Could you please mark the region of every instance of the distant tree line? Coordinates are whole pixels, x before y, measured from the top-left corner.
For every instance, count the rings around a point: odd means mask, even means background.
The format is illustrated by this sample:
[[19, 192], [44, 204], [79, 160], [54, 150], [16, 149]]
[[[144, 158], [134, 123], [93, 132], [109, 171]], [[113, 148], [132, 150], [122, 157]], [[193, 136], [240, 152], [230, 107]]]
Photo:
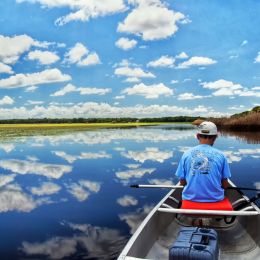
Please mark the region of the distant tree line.
[[0, 124], [41, 124], [45, 123], [49, 124], [53, 123], [57, 124], [68, 123], [122, 123], [143, 122], [166, 122], [164, 123], [170, 122], [168, 123], [175, 122], [192, 122], [200, 117], [181, 116], [177, 116], [175, 117], [166, 117], [144, 118], [133, 118], [129, 117], [119, 118], [39, 118], [17, 119], [4, 119], [0, 120]]

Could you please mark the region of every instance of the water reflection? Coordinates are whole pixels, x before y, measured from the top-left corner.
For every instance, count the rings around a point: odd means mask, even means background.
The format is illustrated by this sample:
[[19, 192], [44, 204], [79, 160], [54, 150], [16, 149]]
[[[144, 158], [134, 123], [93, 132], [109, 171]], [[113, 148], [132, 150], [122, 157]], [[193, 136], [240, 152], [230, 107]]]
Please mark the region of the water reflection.
[[221, 135], [226, 136], [234, 137], [239, 140], [244, 141], [250, 144], [259, 144], [260, 142], [260, 132], [258, 131], [254, 131], [252, 132], [248, 131], [242, 132], [244, 131], [235, 131], [225, 130], [227, 131], [222, 130], [221, 133]]
[[39, 196], [52, 195], [57, 193], [61, 190], [61, 186], [58, 185], [54, 183], [50, 182], [45, 182], [40, 185], [42, 186], [36, 187], [32, 187], [29, 189], [32, 194]]
[[118, 254], [118, 248], [122, 248], [122, 246], [126, 241], [125, 237], [121, 235], [118, 230], [93, 226], [89, 224], [82, 224], [68, 223], [60, 223], [66, 228], [68, 228], [75, 233], [70, 237], [61, 237], [59, 236], [53, 237], [43, 242], [35, 242], [33, 243], [24, 241], [20, 249], [26, 256], [33, 257], [46, 257], [49, 259], [60, 259], [64, 258], [69, 259], [79, 259], [84, 258], [82, 252], [88, 255], [88, 259], [111, 259], [115, 258]]
[[[102, 129], [97, 131], [88, 131], [66, 132], [60, 136], [57, 132], [55, 135], [37, 135], [36, 131], [34, 136], [29, 137], [33, 142], [29, 145], [34, 146], [44, 145], [46, 142], [53, 146], [58, 146], [64, 142], [68, 144], [84, 144], [89, 145], [106, 144], [115, 143], [116, 141], [125, 140], [137, 142], [144, 142], [146, 141], [154, 143], [162, 142], [167, 141], [175, 141], [180, 140], [187, 139], [194, 136], [194, 131], [192, 130], [181, 131], [175, 130], [167, 132], [165, 128], [157, 128], [155, 129], [150, 128], [128, 129], [120, 129], [116, 130], [110, 129], [106, 130]], [[18, 142], [26, 142], [27, 138], [23, 136], [18, 135], [16, 138], [20, 137]]]
[[139, 208], [134, 212], [132, 212], [124, 214], [119, 215], [120, 220], [125, 222], [128, 226], [130, 229], [130, 234], [133, 234], [137, 229], [144, 219], [152, 209], [153, 209], [154, 205], [144, 205], [144, 207], [143, 208]]
[[79, 202], [85, 201], [89, 196], [92, 193], [98, 193], [100, 189], [101, 185], [100, 183], [88, 181], [86, 180], [80, 180], [79, 182], [75, 183], [68, 184], [66, 185], [68, 192], [72, 194]]
[[122, 197], [117, 199], [117, 203], [122, 206], [124, 207], [133, 206], [138, 204], [138, 200], [133, 197], [129, 195], [126, 195]]
[[235, 151], [230, 150], [232, 151], [225, 150], [223, 151], [227, 158], [229, 163], [235, 162], [239, 162], [241, 161], [243, 157], [251, 157], [256, 159], [260, 158], [260, 148], [255, 148], [257, 149], [239, 149]]
[[129, 159], [132, 159], [138, 162], [143, 163], [147, 160], [157, 161], [161, 163], [162, 163], [173, 156], [173, 152], [171, 151], [160, 151], [158, 148], [154, 147], [148, 147], [150, 148], [145, 148], [145, 151], [130, 151], [121, 153], [121, 155]]
[[72, 171], [72, 167], [67, 165], [62, 165], [52, 164], [42, 163], [34, 161], [30, 161], [13, 159], [8, 159], [10, 160], [0, 160], [0, 167], [3, 169], [8, 170], [14, 173], [22, 174], [22, 175], [26, 174], [30, 174], [41, 175], [50, 178], [58, 179], [62, 177], [64, 173], [68, 173]]
[[7, 212], [11, 211], [26, 212], [28, 213], [39, 206], [50, 203], [50, 202], [49, 198], [34, 199], [33, 197], [24, 191], [20, 185], [16, 184], [10, 184], [0, 189], [0, 212]]
[[[82, 258], [111, 259], [115, 258], [130, 236], [155, 204], [160, 200], [167, 190], [163, 189], [130, 189], [128, 184], [137, 183], [164, 184], [169, 185], [177, 183], [177, 179], [174, 175], [182, 153], [197, 143], [193, 126], [166, 125], [153, 127], [128, 129], [103, 129], [91, 131], [63, 131], [47, 130], [38, 132], [34, 130], [32, 135], [25, 131], [2, 134], [0, 146], [0, 224], [2, 242], [0, 246], [0, 254], [5, 259], [23, 259], [27, 258], [42, 259]], [[260, 149], [259, 145], [246, 143], [241, 139], [237, 139], [228, 135], [222, 135], [217, 139], [216, 147], [222, 150], [228, 158], [232, 173], [232, 179], [237, 185], [259, 187], [259, 167]], [[18, 222], [21, 232], [17, 235], [14, 223]]]

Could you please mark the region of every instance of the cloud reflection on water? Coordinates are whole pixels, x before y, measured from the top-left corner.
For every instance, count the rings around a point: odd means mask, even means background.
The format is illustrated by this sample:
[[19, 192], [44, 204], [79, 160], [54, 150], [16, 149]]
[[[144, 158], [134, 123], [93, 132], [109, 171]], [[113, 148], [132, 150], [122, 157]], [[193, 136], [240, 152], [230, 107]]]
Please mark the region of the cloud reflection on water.
[[29, 212], [41, 205], [50, 203], [49, 199], [47, 198], [39, 199], [35, 199], [31, 196], [23, 191], [21, 187], [17, 184], [11, 184], [6, 186], [0, 190], [0, 212], [16, 211], [25, 212]]
[[121, 235], [118, 230], [114, 229], [99, 227], [86, 224], [64, 223], [65, 228], [68, 228], [75, 233], [70, 237], [55, 236], [43, 242], [36, 242], [32, 243], [26, 241], [22, 242], [20, 249], [26, 256], [34, 257], [44, 256], [49, 259], [76, 258], [83, 258], [108, 259], [115, 258], [126, 241], [125, 237]]
[[86, 180], [79, 180], [79, 182], [78, 183], [74, 183], [68, 184], [66, 185], [68, 192], [72, 194], [79, 202], [85, 201], [89, 196], [92, 193], [98, 193], [101, 187], [101, 184], [97, 182], [93, 182]]
[[11, 152], [15, 149], [15, 145], [11, 143], [1, 143], [0, 145], [0, 149], [4, 150], [6, 153], [10, 153]]
[[189, 138], [194, 137], [194, 130], [176, 131], [177, 130], [167, 131], [162, 131], [162, 129], [157, 129], [142, 128], [138, 129], [117, 129], [105, 130], [93, 131], [79, 132], [67, 133], [62, 135], [44, 136], [31, 136], [30, 139], [32, 140], [30, 146], [43, 146], [47, 142], [53, 146], [57, 146], [64, 143], [71, 144], [82, 144], [91, 145], [106, 144], [113, 143], [118, 144], [118, 141], [123, 140], [133, 141], [138, 143], [148, 141], [152, 143], [156, 143], [160, 142], [171, 141], [184, 140]]
[[16, 175], [14, 174], [7, 175], [1, 174], [0, 177], [0, 187], [5, 186], [5, 185], [10, 183], [15, 180]]
[[142, 176], [146, 174], [150, 174], [156, 170], [156, 168], [139, 168], [137, 169], [131, 169], [123, 171], [120, 171], [116, 172], [116, 176], [120, 179], [126, 180], [132, 178], [141, 178]]
[[144, 207], [142, 208], [137, 209], [135, 212], [132, 212], [124, 214], [120, 214], [119, 217], [121, 221], [123, 221], [129, 226], [130, 230], [130, 234], [132, 234], [136, 231], [138, 227], [151, 210], [153, 209], [154, 205], [144, 205]]
[[135, 161], [143, 163], [147, 160], [156, 161], [162, 163], [173, 156], [173, 152], [171, 151], [160, 151], [158, 148], [154, 147], [148, 147], [150, 148], [145, 148], [145, 150], [143, 151], [130, 151], [121, 153], [121, 155], [129, 159], [135, 160]]
[[101, 159], [105, 158], [109, 159], [113, 157], [105, 152], [106, 151], [101, 151], [97, 153], [86, 152], [82, 152], [81, 154], [77, 156], [78, 155], [70, 155], [63, 151], [53, 151], [53, 154], [66, 160], [67, 162], [72, 163], [77, 160], [88, 159]]
[[72, 171], [72, 167], [67, 165], [50, 164], [42, 163], [31, 161], [12, 159], [8, 160], [0, 160], [0, 167], [6, 170], [10, 170], [14, 173], [23, 174], [32, 174], [46, 176], [44, 177], [58, 179], [64, 175], [62, 174], [68, 173]]
[[243, 157], [245, 157], [249, 156], [256, 159], [259, 158], [260, 158], [260, 149], [256, 148], [257, 149], [239, 149], [234, 151], [232, 150], [225, 150], [223, 151], [224, 153], [227, 157], [229, 163], [236, 162], [237, 162], [241, 161]]
[[129, 195], [126, 195], [122, 197], [117, 199], [117, 203], [122, 206], [124, 207], [133, 206], [138, 204], [138, 200], [133, 197]]
[[61, 190], [61, 187], [58, 185], [54, 183], [49, 182], [45, 182], [39, 187], [34, 187], [30, 188], [31, 193], [38, 196], [49, 195], [51, 195], [57, 193]]
[[151, 184], [158, 185], [174, 185], [174, 182], [172, 180], [162, 179], [150, 179], [147, 181]]

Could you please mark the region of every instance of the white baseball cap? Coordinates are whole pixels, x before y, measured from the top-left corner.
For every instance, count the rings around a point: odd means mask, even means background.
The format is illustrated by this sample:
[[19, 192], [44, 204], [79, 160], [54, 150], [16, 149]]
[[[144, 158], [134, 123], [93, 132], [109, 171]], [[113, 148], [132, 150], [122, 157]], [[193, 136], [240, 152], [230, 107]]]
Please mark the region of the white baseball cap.
[[198, 134], [207, 135], [216, 135], [218, 134], [217, 130], [217, 126], [212, 122], [208, 121], [205, 121], [201, 123], [198, 127], [198, 132], [197, 132]]

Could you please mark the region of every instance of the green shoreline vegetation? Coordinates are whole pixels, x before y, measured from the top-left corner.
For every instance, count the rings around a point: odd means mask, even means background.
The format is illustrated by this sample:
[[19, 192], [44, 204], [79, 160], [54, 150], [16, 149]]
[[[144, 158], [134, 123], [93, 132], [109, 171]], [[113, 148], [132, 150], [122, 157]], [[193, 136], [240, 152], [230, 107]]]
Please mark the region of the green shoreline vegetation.
[[123, 127], [125, 128], [143, 126], [147, 126], [163, 124], [174, 123], [190, 123], [194, 121], [198, 117], [186, 117], [183, 116], [179, 117], [173, 117], [151, 118], [96, 118], [71, 118], [54, 119], [50, 118], [36, 119], [16, 119], [0, 120], [0, 130], [9, 129], [64, 129], [75, 128], [82, 129], [105, 128], [119, 128]]
[[155, 122], [147, 123], [132, 122], [128, 123], [26, 123], [20, 124], [22, 123], [10, 124], [0, 124], [0, 128], [1, 130], [6, 129], [16, 129], [14, 128], [21, 129], [32, 129], [55, 129], [60, 128], [64, 129], [69, 128], [75, 128], [82, 129], [87, 128], [85, 129], [91, 128], [89, 129], [98, 128], [114, 128], [127, 127], [148, 126], [155, 125], [164, 124], [162, 123]]
[[231, 117], [214, 118], [183, 116], [148, 118], [106, 118], [44, 118], [12, 119], [6, 119], [0, 120], [0, 130], [9, 129], [53, 129], [57, 128], [62, 129], [77, 128], [81, 129], [86, 128], [86, 129], [101, 128], [113, 128], [145, 126], [174, 123], [192, 123], [196, 126], [205, 120], [213, 121], [220, 129], [238, 131], [260, 131], [260, 106], [256, 106], [251, 110], [229, 116]]

